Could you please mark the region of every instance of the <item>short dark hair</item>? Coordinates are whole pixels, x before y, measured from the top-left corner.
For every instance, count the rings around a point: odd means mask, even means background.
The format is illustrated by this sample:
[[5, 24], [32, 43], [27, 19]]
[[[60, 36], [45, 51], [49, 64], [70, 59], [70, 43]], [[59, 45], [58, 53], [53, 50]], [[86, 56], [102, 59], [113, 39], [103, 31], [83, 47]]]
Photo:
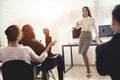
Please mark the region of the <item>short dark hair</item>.
[[[89, 10], [88, 6], [84, 6], [82, 9], [82, 11], [85, 7], [86, 8], [88, 12], [88, 16], [91, 17], [92, 17], [90, 12], [90, 8]], [[84, 15], [83, 16], [84, 18]]]
[[20, 29], [18, 25], [10, 25], [5, 31], [5, 33], [7, 37], [8, 41], [14, 42], [14, 40], [15, 42], [20, 32]]
[[112, 16], [120, 25], [120, 4], [116, 5], [112, 12]]

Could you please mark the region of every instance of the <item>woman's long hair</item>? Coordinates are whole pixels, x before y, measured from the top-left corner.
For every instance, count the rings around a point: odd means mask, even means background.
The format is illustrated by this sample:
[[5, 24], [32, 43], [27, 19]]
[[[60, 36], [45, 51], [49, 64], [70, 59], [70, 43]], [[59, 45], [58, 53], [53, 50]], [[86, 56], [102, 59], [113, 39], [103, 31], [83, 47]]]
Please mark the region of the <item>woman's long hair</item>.
[[23, 37], [29, 39], [30, 40], [35, 38], [35, 33], [34, 35], [33, 28], [32, 29], [31, 25], [27, 24], [22, 27]]

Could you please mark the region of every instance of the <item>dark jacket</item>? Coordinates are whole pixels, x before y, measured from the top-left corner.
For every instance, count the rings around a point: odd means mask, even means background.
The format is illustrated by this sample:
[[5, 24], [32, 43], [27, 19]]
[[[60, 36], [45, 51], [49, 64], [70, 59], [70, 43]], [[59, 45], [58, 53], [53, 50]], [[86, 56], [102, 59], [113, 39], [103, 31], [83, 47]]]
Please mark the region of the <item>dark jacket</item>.
[[96, 49], [96, 67], [99, 74], [105, 76], [105, 75], [109, 75], [112, 79], [113, 80], [120, 80], [120, 72], [119, 74], [120, 70], [120, 33], [116, 34], [115, 34], [111, 40], [107, 42], [97, 46]]
[[44, 51], [46, 47], [44, 47], [44, 45], [39, 41], [34, 38], [32, 39], [28, 39], [24, 37], [22, 39], [22, 43], [24, 46], [28, 46], [32, 48], [35, 52], [36, 54], [40, 56], [43, 51]]
[[[45, 38], [46, 48], [48, 46], [51, 41], [52, 43], [52, 37], [50, 36], [46, 36]], [[51, 47], [48, 53], [51, 53], [51, 54], [48, 54], [48, 56], [51, 56], [52, 55], [51, 49]]]

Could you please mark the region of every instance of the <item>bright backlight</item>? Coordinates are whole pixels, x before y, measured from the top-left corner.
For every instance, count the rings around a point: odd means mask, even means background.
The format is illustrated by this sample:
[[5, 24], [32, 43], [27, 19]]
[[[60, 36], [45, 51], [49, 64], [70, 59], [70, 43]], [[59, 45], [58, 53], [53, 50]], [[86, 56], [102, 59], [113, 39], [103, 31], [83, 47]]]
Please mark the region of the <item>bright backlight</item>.
[[41, 8], [39, 12], [40, 19], [41, 17], [42, 19], [42, 20], [48, 24], [50, 24], [54, 22], [56, 20], [61, 16], [61, 11], [60, 6], [57, 5], [52, 3], [46, 2], [44, 2], [41, 6]]

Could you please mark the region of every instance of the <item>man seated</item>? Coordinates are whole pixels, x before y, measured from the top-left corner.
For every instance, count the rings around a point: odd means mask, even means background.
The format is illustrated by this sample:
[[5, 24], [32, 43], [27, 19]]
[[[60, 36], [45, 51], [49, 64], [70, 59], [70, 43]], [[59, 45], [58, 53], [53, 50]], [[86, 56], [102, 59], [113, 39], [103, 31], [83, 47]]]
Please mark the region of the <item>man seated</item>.
[[96, 48], [96, 67], [99, 74], [105, 76], [105, 75], [109, 75], [110, 76], [112, 80], [120, 80], [120, 73], [119, 75], [120, 69], [120, 62], [119, 64], [120, 58], [120, 4], [118, 5], [113, 9], [112, 14], [112, 28], [114, 32], [113, 38], [109, 41], [100, 45], [99, 44]]
[[[32, 48], [35, 52], [37, 55], [41, 55], [41, 54], [46, 48], [47, 47], [43, 47], [45, 46], [39, 41], [35, 38], [35, 34], [33, 28], [32, 29], [31, 25], [27, 24], [23, 26], [22, 29], [23, 34], [22, 43], [24, 46], [28, 46]], [[43, 71], [47, 71], [53, 69], [56, 65], [57, 67], [58, 72], [59, 80], [63, 80], [63, 59], [62, 55], [58, 54], [55, 54], [52, 56], [49, 57], [49, 56], [44, 60], [46, 61], [43, 61], [40, 68], [37, 68], [37, 69], [39, 72], [42, 68]], [[49, 51], [50, 54], [53, 54], [53, 53]]]

